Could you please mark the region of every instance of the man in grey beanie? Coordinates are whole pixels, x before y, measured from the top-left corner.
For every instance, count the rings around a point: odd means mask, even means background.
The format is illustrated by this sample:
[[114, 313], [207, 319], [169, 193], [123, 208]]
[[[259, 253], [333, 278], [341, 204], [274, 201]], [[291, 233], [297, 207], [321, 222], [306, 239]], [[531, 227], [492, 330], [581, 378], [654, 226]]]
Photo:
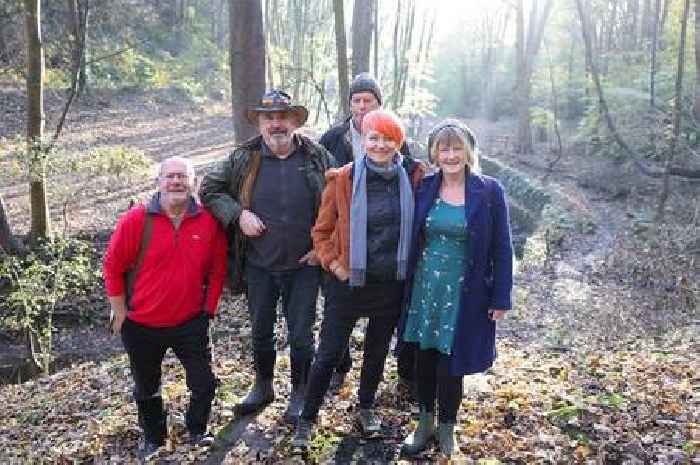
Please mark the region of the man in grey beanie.
[[[327, 149], [334, 157], [339, 167], [351, 162], [362, 154], [361, 135], [362, 121], [365, 115], [371, 111], [381, 108], [383, 102], [381, 87], [375, 78], [370, 73], [364, 72], [357, 75], [352, 81], [349, 91], [350, 114], [343, 122], [332, 127], [320, 138], [319, 143]], [[399, 355], [399, 378], [413, 390], [413, 353], [407, 350]], [[337, 392], [344, 382], [346, 374], [350, 371], [352, 364], [349, 348], [345, 354], [332, 377], [330, 387], [331, 391]], [[405, 141], [399, 150], [406, 159], [410, 158], [410, 152]], [[326, 299], [324, 313], [328, 313], [333, 304], [330, 300], [328, 294], [324, 292]]]

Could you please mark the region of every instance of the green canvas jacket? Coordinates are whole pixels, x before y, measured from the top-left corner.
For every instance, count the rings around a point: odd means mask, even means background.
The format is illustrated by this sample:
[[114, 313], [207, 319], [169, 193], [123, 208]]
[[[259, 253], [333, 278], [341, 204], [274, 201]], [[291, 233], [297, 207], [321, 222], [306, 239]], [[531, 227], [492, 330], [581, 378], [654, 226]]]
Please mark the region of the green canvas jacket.
[[[207, 210], [216, 217], [227, 231], [229, 242], [229, 283], [233, 292], [242, 292], [245, 287], [243, 276], [243, 268], [245, 261], [245, 235], [240, 231], [237, 221], [243, 209], [249, 208], [253, 189], [261, 161], [262, 136], [257, 136], [239, 145], [212, 171], [203, 178], [199, 192], [200, 199]], [[334, 158], [323, 146], [300, 134], [294, 134], [294, 145], [302, 148], [302, 152], [305, 156], [304, 170], [308, 184], [314, 194], [314, 217], [318, 212], [322, 193], [325, 186], [325, 172], [336, 165]]]

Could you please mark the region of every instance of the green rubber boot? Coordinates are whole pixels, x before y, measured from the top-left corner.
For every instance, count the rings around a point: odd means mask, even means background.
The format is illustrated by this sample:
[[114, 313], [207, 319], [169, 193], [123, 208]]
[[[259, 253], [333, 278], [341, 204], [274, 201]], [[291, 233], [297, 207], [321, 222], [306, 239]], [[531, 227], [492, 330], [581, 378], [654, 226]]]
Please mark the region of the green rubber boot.
[[439, 444], [439, 448], [441, 453], [449, 457], [453, 454], [455, 445], [455, 437], [454, 433], [455, 425], [454, 423], [439, 423], [437, 432], [437, 436]]
[[419, 415], [419, 422], [416, 430], [404, 440], [401, 449], [401, 454], [408, 456], [413, 456], [418, 454], [425, 450], [430, 442], [435, 436], [434, 414], [421, 407]]

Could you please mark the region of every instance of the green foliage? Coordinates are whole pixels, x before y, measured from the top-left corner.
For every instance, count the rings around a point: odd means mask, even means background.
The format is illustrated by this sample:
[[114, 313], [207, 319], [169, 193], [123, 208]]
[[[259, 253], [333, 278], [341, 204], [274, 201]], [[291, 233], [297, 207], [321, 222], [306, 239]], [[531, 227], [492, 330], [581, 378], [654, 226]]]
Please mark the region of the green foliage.
[[[141, 150], [131, 147], [120, 145], [95, 147], [85, 151], [72, 151], [56, 150], [46, 157], [47, 177], [51, 177], [67, 175], [77, 175], [90, 181], [95, 181], [99, 178], [104, 177], [122, 178], [143, 173], [151, 166], [151, 161]], [[30, 169], [29, 160], [26, 154], [26, 143], [20, 135], [9, 141], [0, 149], [0, 163], [6, 179], [14, 178], [14, 182], [26, 180]]]
[[59, 238], [54, 240], [39, 243], [25, 256], [4, 255], [0, 263], [0, 293], [3, 297], [0, 306], [0, 326], [27, 334], [38, 342], [38, 347], [34, 347], [33, 357], [41, 360], [47, 373], [51, 357], [51, 343], [53, 328], [53, 313], [57, 305], [65, 299], [74, 299], [85, 296], [96, 288], [101, 281], [101, 270], [96, 264], [96, 257], [93, 247], [87, 242], [70, 238]]
[[103, 176], [123, 177], [144, 172], [150, 167], [151, 161], [142, 151], [131, 147], [116, 145], [117, 146], [96, 147], [86, 152], [79, 152], [63, 153], [50, 158], [48, 166], [49, 175], [74, 174], [92, 178]]

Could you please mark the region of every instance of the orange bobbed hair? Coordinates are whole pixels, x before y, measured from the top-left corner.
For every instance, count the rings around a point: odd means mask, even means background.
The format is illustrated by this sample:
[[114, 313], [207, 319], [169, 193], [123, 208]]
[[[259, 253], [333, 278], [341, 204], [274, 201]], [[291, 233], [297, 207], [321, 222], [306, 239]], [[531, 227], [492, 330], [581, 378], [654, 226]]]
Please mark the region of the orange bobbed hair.
[[362, 122], [362, 131], [363, 135], [370, 130], [376, 131], [396, 142], [399, 147], [403, 144], [405, 137], [405, 132], [402, 122], [395, 113], [387, 110], [378, 109], [370, 112], [365, 115]]

